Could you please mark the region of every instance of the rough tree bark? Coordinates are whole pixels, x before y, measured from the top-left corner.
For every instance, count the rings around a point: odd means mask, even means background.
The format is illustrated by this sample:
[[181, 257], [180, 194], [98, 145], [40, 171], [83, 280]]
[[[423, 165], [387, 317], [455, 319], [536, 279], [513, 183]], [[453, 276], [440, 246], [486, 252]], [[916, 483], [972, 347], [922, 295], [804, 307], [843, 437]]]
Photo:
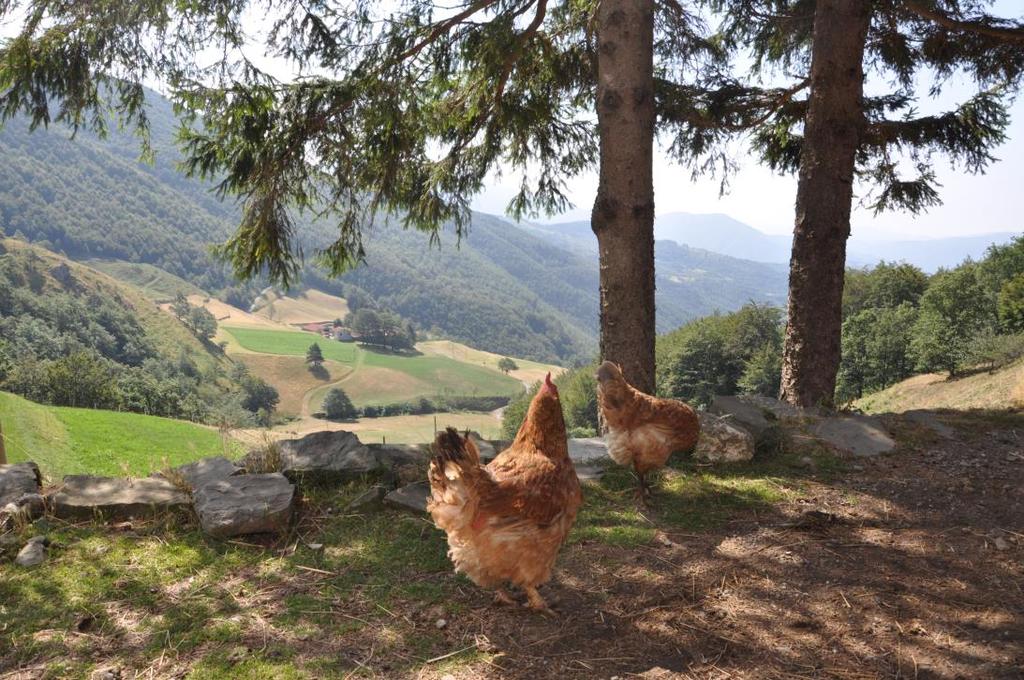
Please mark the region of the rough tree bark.
[[840, 358], [841, 310], [847, 241], [850, 231], [850, 220], [856, 152], [866, 123], [863, 107], [863, 58], [870, 17], [870, 0], [818, 0], [814, 20], [812, 45], [811, 90], [805, 126], [796, 203], [796, 218], [790, 267], [788, 312], [780, 398], [797, 406], [832, 406]]
[[599, 186], [592, 213], [592, 228], [598, 240], [600, 265], [600, 357], [621, 364], [626, 379], [644, 392], [654, 393], [655, 293], [653, 223], [654, 219], [653, 164], [654, 108], [653, 50], [654, 0], [601, 0], [597, 12], [597, 85], [596, 102], [600, 147]]

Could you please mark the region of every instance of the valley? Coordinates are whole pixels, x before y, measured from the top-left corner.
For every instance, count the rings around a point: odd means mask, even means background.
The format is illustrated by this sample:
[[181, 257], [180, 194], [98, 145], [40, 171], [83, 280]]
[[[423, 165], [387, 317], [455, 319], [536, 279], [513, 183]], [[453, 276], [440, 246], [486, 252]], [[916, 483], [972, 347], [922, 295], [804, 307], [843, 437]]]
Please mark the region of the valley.
[[[292, 437], [323, 429], [344, 429], [357, 432], [363, 441], [386, 441], [405, 443], [430, 441], [437, 427], [450, 425], [463, 429], [473, 429], [485, 436], [497, 437], [501, 421], [488, 411], [416, 414], [398, 413], [333, 422], [312, 415], [322, 410], [323, 399], [331, 389], [342, 388], [358, 410], [447, 397], [509, 398], [550, 371], [556, 375], [564, 369], [554, 365], [515, 359], [518, 368], [504, 375], [496, 364], [503, 357], [448, 340], [427, 340], [417, 343], [415, 350], [407, 353], [390, 352], [326, 338], [298, 327], [344, 317], [348, 310], [345, 300], [319, 291], [308, 291], [291, 295], [273, 294], [273, 300], [250, 314], [213, 300], [204, 303], [221, 321], [215, 341], [224, 342], [229, 357], [246, 365], [253, 373], [275, 387], [281, 396], [277, 412], [289, 420], [268, 432], [273, 438]], [[312, 343], [319, 345], [325, 359], [321, 370], [311, 371], [304, 358]], [[251, 430], [238, 433], [243, 439], [258, 440], [262, 431]]]

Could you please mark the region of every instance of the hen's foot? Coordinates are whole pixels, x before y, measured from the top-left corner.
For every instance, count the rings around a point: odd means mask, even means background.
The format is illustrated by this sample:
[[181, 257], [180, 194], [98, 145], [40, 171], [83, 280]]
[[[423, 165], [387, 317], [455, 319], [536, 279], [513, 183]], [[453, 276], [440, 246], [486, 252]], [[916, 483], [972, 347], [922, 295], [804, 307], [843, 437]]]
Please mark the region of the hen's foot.
[[528, 587], [524, 587], [528, 600], [527, 606], [531, 609], [546, 616], [554, 618], [558, 618], [558, 614], [552, 610], [538, 592], [536, 588]]
[[504, 588], [498, 588], [494, 597], [494, 604], [502, 606], [515, 606], [517, 603], [508, 593]]
[[645, 506], [649, 507], [653, 505], [655, 494], [654, 488], [648, 480], [642, 475], [638, 476], [639, 483], [635, 493], [637, 500]]

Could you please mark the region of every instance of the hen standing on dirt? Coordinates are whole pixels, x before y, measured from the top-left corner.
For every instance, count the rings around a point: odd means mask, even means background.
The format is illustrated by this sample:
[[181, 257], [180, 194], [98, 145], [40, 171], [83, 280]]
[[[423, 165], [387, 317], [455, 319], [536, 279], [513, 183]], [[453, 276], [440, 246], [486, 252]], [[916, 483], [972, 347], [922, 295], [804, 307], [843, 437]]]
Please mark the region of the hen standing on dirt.
[[429, 473], [432, 496], [428, 503], [428, 509], [436, 524], [448, 534], [449, 553], [457, 572], [463, 572], [480, 587], [497, 587], [496, 601], [509, 604], [514, 602], [502, 587], [507, 583], [521, 587], [527, 595], [530, 608], [551, 613], [536, 587], [548, 581], [558, 551], [574, 522], [582, 499], [580, 485], [568, 453], [566, 430], [557, 391], [549, 375], [530, 405], [525, 419], [512, 445], [486, 466], [480, 466], [478, 449], [470, 439], [461, 437], [452, 427], [438, 434]]
[[627, 383], [619, 366], [606, 360], [598, 367], [597, 374], [599, 407], [607, 428], [606, 441], [610, 457], [619, 464], [633, 467], [638, 477], [641, 497], [646, 500], [650, 492], [646, 477], [649, 472], [663, 467], [673, 452], [691, 449], [696, 444], [701, 426], [694, 409], [680, 401], [657, 398], [641, 392]]

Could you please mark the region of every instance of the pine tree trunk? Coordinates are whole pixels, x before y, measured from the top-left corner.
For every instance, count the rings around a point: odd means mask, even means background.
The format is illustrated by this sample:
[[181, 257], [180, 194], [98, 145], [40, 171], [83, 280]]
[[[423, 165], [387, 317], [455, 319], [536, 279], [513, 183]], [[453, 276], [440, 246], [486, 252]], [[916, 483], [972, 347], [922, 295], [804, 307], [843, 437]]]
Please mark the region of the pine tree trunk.
[[797, 406], [832, 406], [840, 357], [841, 313], [847, 240], [849, 233], [856, 151], [865, 125], [863, 106], [863, 56], [870, 19], [870, 0], [818, 0], [815, 13], [812, 45], [811, 90], [805, 126], [796, 204], [796, 219], [790, 268], [788, 313], [780, 398]]
[[653, 173], [654, 97], [653, 64], [653, 0], [601, 0], [597, 12], [597, 91], [596, 104], [600, 145], [600, 165], [599, 186], [592, 213], [592, 227], [598, 239], [600, 266], [600, 357], [620, 364], [627, 380], [643, 392], [654, 393], [655, 292], [653, 223], [654, 219]]

